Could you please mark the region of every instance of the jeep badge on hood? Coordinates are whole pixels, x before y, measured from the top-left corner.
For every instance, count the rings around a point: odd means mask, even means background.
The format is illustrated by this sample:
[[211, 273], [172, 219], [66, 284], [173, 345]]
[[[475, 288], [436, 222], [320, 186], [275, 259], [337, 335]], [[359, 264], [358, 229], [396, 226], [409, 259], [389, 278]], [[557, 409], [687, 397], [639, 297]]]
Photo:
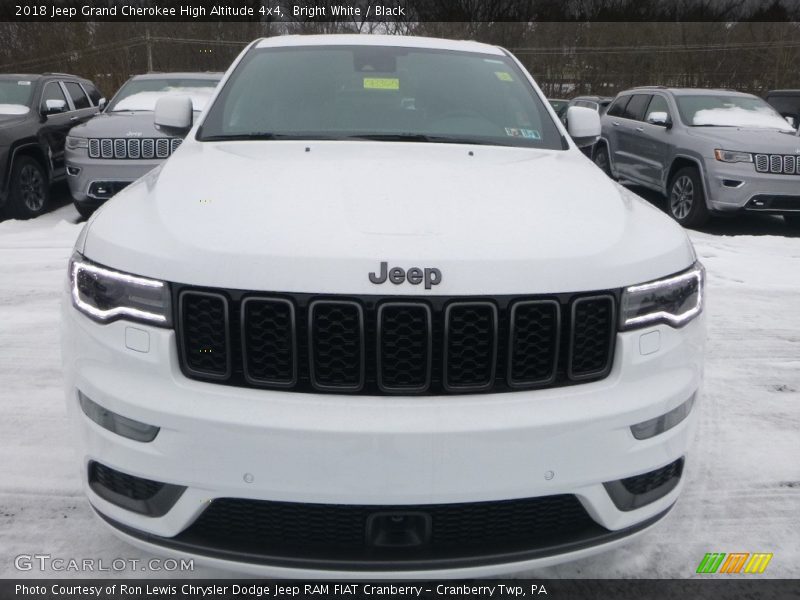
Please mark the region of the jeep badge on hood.
[[380, 274], [369, 273], [369, 280], [374, 284], [383, 284], [387, 279], [396, 285], [402, 284], [406, 280], [413, 285], [418, 285], [424, 281], [425, 285], [425, 289], [431, 289], [431, 287], [440, 283], [442, 279], [442, 275], [440, 270], [436, 268], [419, 268], [415, 267], [411, 268], [406, 272], [403, 268], [398, 267], [394, 267], [389, 270], [387, 262], [380, 262]]

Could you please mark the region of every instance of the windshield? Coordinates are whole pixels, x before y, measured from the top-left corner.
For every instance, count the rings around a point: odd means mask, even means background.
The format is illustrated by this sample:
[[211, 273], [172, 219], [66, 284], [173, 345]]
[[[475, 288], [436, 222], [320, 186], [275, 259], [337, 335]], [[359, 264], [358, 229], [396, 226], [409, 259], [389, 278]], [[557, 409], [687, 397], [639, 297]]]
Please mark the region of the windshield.
[[11, 79], [0, 79], [0, 114], [13, 115], [24, 114], [28, 112], [33, 89], [33, 82], [29, 80], [15, 78]]
[[204, 108], [216, 88], [218, 80], [202, 79], [168, 78], [158, 79], [146, 78], [148, 79], [133, 79], [124, 84], [112, 100], [107, 110], [111, 112], [118, 111], [154, 111], [156, 102], [160, 98], [168, 94], [179, 94], [189, 96], [192, 100], [194, 111], [200, 111]]
[[787, 131], [793, 131], [790, 125], [766, 102], [756, 97], [715, 95], [690, 95], [688, 96], [677, 96], [677, 103], [682, 121], [689, 126], [750, 127], [776, 129]]
[[250, 52], [237, 67], [207, 115], [196, 138], [201, 140], [256, 139], [375, 139], [385, 141], [453, 142], [562, 149], [561, 136], [542, 102], [512, 60], [506, 57], [455, 51], [376, 46], [311, 46], [303, 47], [258, 49]]

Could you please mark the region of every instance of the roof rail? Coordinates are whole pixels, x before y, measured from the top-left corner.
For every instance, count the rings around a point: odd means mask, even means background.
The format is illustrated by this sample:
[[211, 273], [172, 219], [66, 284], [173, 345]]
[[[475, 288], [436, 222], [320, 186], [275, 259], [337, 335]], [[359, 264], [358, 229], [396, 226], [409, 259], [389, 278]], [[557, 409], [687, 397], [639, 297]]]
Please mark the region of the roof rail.
[[45, 72], [41, 75], [48, 76], [63, 76], [77, 78], [82, 78], [73, 74], [72, 74], [60, 72]]

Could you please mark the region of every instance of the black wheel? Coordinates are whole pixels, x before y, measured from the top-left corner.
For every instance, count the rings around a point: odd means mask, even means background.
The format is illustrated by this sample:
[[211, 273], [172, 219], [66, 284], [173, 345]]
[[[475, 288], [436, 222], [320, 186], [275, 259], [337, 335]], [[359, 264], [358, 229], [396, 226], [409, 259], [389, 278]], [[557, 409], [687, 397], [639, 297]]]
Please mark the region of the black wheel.
[[595, 165], [603, 171], [608, 177], [613, 178], [610, 165], [610, 161], [607, 146], [603, 143], [598, 143], [594, 151], [593, 158]]
[[74, 201], [74, 205], [80, 216], [87, 219], [93, 215], [97, 208], [84, 205]]
[[800, 214], [784, 214], [783, 216], [784, 220], [788, 226], [794, 229], [800, 230]]
[[7, 209], [11, 217], [22, 219], [27, 219], [35, 217], [43, 213], [48, 208], [50, 192], [48, 179], [45, 171], [39, 162], [29, 156], [23, 156], [16, 159], [12, 169], [10, 183], [10, 190]]
[[669, 183], [667, 201], [667, 207], [670, 215], [684, 227], [695, 228], [702, 226], [709, 220], [710, 216], [707, 206], [702, 184], [698, 170], [693, 167], [684, 167], [676, 172]]

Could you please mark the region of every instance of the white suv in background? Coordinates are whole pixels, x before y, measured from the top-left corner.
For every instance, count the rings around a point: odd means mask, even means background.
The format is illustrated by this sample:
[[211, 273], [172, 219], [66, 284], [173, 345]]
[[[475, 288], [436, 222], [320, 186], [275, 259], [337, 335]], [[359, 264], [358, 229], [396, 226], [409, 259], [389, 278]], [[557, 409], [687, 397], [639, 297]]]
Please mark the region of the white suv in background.
[[509, 572], [572, 559], [611, 547], [657, 523], [678, 500], [704, 366], [703, 270], [680, 226], [606, 177], [575, 146], [597, 141], [600, 117], [591, 109], [571, 108], [568, 135], [528, 72], [504, 49], [466, 41], [357, 35], [276, 37], [255, 41], [234, 62], [198, 123], [186, 98], [160, 99], [154, 118], [162, 131], [189, 134], [170, 160], [121, 192], [86, 224], [70, 263], [63, 310], [63, 353], [67, 404], [80, 432], [82, 474], [88, 498], [101, 519], [123, 538], [151, 552], [194, 557], [219, 567], [277, 576], [470, 577]]

